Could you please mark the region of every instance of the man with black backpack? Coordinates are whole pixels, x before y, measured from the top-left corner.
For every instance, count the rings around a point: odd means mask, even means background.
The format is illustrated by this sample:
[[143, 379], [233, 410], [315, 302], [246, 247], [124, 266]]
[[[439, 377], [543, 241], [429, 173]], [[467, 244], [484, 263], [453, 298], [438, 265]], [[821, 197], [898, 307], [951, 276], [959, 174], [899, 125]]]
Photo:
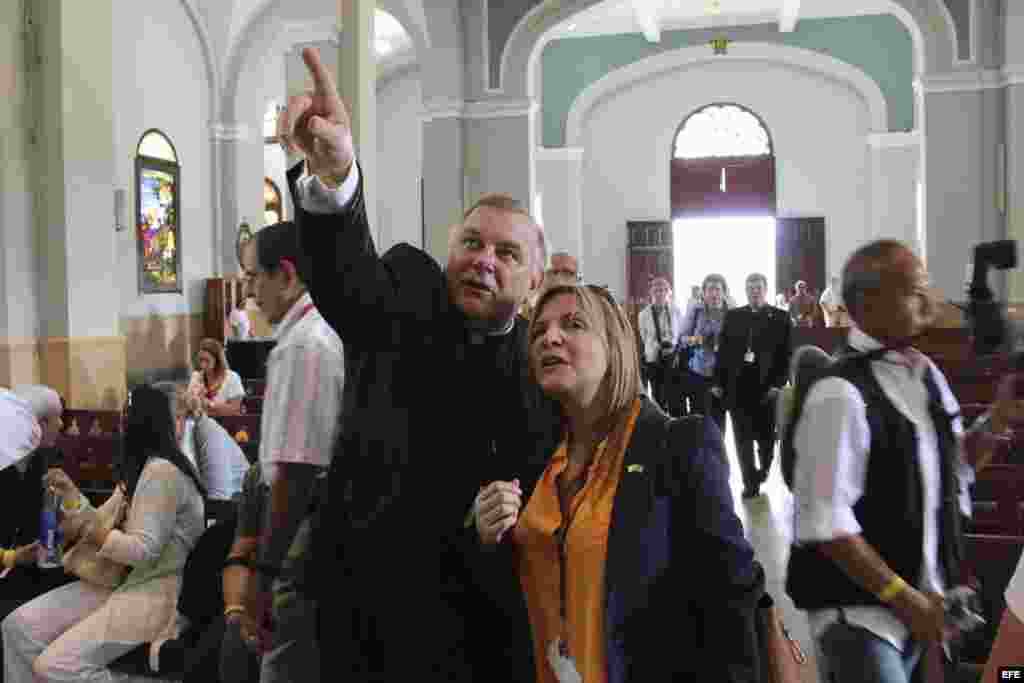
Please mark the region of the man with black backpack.
[[796, 386], [791, 426], [785, 433], [781, 455], [784, 478], [794, 493], [795, 531], [786, 588], [797, 607], [808, 611], [810, 627], [819, 647], [822, 678], [835, 683], [868, 681], [908, 683], [925, 649], [943, 642], [948, 633], [943, 595], [959, 579], [962, 554], [962, 516], [970, 512], [966, 484], [974, 474], [962, 455], [963, 430], [957, 403], [942, 372], [911, 343], [930, 326], [935, 314], [927, 274], [915, 253], [897, 241], [878, 241], [858, 249], [844, 267], [842, 294], [854, 322], [844, 354], [805, 385]]

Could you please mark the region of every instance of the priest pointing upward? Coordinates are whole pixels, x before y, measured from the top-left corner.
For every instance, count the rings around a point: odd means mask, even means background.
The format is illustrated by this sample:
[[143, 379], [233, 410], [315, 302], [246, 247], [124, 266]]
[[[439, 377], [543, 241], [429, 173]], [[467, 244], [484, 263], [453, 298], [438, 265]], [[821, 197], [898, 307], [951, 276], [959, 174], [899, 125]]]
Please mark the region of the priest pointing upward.
[[345, 681], [527, 681], [534, 671], [530, 652], [506, 652], [506, 643], [524, 642], [502, 634], [529, 628], [517, 586], [490, 573], [466, 516], [483, 482], [519, 480], [527, 496], [559, 434], [557, 410], [528, 379], [525, 358], [527, 325], [515, 312], [541, 282], [547, 256], [543, 230], [519, 201], [504, 194], [484, 195], [451, 230], [445, 269], [423, 251], [403, 242], [382, 255], [376, 251], [367, 220], [359, 165], [355, 157], [348, 116], [332, 78], [314, 48], [302, 52], [315, 84], [311, 93], [291, 98], [278, 123], [283, 144], [305, 154], [305, 163], [291, 170], [304, 251], [311, 260], [309, 291], [317, 307], [344, 342], [350, 372], [341, 420], [341, 433], [330, 471], [328, 504], [321, 507], [314, 552], [319, 570], [320, 635], [326, 670]]

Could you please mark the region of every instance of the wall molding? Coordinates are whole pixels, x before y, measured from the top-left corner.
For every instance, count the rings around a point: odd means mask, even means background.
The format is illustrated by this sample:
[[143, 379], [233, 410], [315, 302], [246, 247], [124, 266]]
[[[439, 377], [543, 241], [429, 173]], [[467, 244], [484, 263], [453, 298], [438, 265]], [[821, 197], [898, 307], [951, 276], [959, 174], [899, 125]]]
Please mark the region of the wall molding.
[[424, 102], [423, 118], [427, 120], [450, 118], [473, 120], [525, 117], [532, 116], [538, 109], [539, 105], [537, 101], [527, 98], [495, 98], [468, 102], [464, 100], [455, 98], [434, 98]]
[[584, 147], [558, 147], [556, 148], [539, 146], [535, 148], [535, 161], [570, 161], [577, 162], [581, 161], [585, 151]]
[[211, 139], [218, 142], [236, 142], [249, 140], [252, 136], [251, 128], [243, 124], [239, 124], [223, 122], [215, 122], [210, 124], [211, 134]]
[[907, 132], [881, 132], [869, 133], [867, 137], [867, 142], [870, 147], [874, 149], [884, 149], [918, 147], [921, 143], [921, 138], [919, 130], [915, 130]]
[[[1005, 87], [1007, 83], [1007, 75], [1006, 70], [994, 69], [983, 69], [979, 70], [958, 71], [941, 74], [933, 74], [915, 79], [914, 84], [915, 91], [926, 94], [939, 93], [966, 92], [974, 92]], [[1024, 76], [1024, 72], [1018, 74]]]
[[850, 87], [864, 98], [869, 111], [872, 131], [888, 131], [888, 107], [880, 87], [871, 77], [858, 68], [822, 53], [771, 43], [738, 43], [731, 47], [728, 55], [714, 55], [704, 46], [694, 46], [667, 51], [630, 64], [610, 72], [587, 87], [576, 98], [570, 108], [566, 123], [566, 145], [579, 146], [583, 132], [584, 123], [591, 110], [604, 99], [639, 82], [650, 80], [675, 71], [688, 69], [709, 63], [768, 63], [794, 67], [825, 76]]
[[1005, 83], [1008, 86], [1019, 85], [1024, 84], [1024, 64], [1011, 64], [1003, 67], [1002, 72]]

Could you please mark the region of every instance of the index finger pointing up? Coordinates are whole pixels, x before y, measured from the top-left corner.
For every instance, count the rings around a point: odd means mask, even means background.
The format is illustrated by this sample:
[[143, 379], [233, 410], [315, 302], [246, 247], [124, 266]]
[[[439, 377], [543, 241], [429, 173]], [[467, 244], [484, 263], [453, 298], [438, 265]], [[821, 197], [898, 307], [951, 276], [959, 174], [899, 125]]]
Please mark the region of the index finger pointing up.
[[338, 98], [338, 91], [333, 77], [328, 68], [323, 65], [320, 57], [319, 50], [315, 48], [305, 48], [302, 53], [303, 59], [314, 81], [315, 94], [329, 97]]

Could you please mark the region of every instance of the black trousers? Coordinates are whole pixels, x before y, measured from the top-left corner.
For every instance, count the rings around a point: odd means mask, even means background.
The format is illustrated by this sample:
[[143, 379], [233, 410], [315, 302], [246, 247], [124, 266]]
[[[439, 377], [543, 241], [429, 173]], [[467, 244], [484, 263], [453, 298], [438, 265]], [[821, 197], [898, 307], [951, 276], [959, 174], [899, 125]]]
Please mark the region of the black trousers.
[[652, 397], [662, 410], [672, 416], [678, 416], [685, 413], [683, 405], [685, 395], [684, 386], [684, 379], [688, 371], [684, 368], [673, 368], [670, 361], [646, 363], [646, 373], [651, 385]]
[[[767, 477], [772, 463], [775, 443], [774, 416], [775, 410], [772, 402], [764, 398], [763, 392], [755, 390], [745, 393], [741, 388], [735, 404], [729, 411], [732, 418], [733, 434], [745, 489], [750, 490], [756, 489]], [[755, 462], [755, 443], [757, 447], [757, 459], [759, 466]]]
[[724, 435], [725, 427], [726, 408], [722, 400], [711, 393], [712, 378], [704, 376], [687, 369], [683, 383], [685, 398], [682, 405], [689, 403], [689, 414], [702, 414], [713, 419], [720, 431]]

